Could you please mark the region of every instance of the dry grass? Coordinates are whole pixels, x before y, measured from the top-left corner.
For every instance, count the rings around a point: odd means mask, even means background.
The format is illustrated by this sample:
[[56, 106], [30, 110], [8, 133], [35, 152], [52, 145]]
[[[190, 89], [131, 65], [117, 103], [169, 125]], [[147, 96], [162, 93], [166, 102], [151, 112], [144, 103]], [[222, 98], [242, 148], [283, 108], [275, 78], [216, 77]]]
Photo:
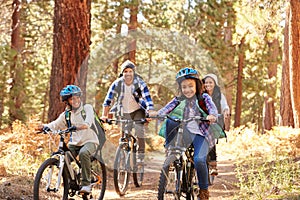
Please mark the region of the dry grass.
[[224, 139], [219, 142], [225, 145], [218, 145], [218, 152], [230, 155], [232, 160], [234, 160], [236, 164], [236, 172], [239, 183], [236, 183], [240, 189], [237, 199], [299, 199], [300, 197], [300, 129], [294, 129], [286, 127], [274, 127], [273, 130], [269, 131], [264, 134], [260, 134], [254, 131], [256, 126], [249, 127], [251, 128], [241, 127], [232, 131], [228, 135], [228, 142], [226, 143]]

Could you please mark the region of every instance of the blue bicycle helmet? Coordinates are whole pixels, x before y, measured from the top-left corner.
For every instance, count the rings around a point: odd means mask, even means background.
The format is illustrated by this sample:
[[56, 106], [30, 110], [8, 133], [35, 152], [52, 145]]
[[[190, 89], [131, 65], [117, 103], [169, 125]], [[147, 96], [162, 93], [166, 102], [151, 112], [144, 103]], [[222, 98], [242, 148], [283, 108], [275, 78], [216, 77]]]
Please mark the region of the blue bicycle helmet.
[[70, 97], [75, 96], [81, 96], [82, 92], [80, 88], [78, 86], [74, 85], [68, 85], [62, 89], [60, 93], [60, 95], [62, 99], [63, 102], [68, 100]]
[[188, 78], [195, 79], [199, 79], [199, 76], [197, 70], [191, 68], [185, 67], [187, 68], [180, 69], [177, 74], [176, 76], [176, 80], [179, 84], [180, 83], [185, 79], [190, 79]]

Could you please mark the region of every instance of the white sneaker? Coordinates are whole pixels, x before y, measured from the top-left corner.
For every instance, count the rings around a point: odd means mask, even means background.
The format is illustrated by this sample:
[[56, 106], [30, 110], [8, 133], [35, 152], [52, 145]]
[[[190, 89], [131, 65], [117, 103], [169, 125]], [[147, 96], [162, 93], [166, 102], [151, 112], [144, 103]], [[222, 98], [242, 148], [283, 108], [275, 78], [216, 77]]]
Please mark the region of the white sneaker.
[[92, 189], [91, 185], [87, 185], [89, 186], [82, 186], [82, 187], [79, 192], [80, 193], [91, 193], [91, 189]]

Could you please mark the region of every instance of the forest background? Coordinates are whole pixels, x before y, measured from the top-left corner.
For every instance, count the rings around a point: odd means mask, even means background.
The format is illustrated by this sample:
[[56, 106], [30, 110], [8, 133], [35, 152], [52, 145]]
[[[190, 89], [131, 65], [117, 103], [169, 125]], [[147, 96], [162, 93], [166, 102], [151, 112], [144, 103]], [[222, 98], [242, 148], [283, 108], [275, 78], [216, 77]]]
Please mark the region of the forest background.
[[171, 1], [89, 1], [39, 1], [1, 0], [1, 41], [0, 56], [1, 60], [0, 91], [0, 125], [3, 129], [17, 119], [23, 121], [36, 114], [43, 122], [54, 120], [64, 107], [59, 98], [59, 92], [66, 84], [79, 84], [85, 93], [84, 100], [94, 105], [97, 111], [99, 111], [109, 85], [120, 73], [118, 67], [125, 59], [130, 59], [137, 64], [137, 71], [149, 85], [156, 106], [163, 105], [176, 94], [174, 76], [177, 70], [185, 66], [196, 67], [202, 76], [208, 73], [216, 73], [232, 112], [231, 125], [235, 127], [254, 123], [260, 131], [269, 130], [276, 125], [299, 127], [299, 105], [296, 101], [299, 93], [299, 62], [298, 58], [299, 34], [297, 9], [300, 3], [296, 1], [241, 0], [231, 1], [197, 1], [193, 0]]
[[[300, 80], [299, 41], [300, 2], [296, 0], [214, 0], [168, 0], [164, 1], [144, 0], [113, 1], [107, 0], [57, 0], [53, 1], [19, 0], [1, 0], [0, 39], [0, 118], [2, 153], [2, 158], [8, 166], [20, 167], [18, 172], [23, 170], [19, 165], [36, 159], [41, 150], [36, 151], [36, 141], [26, 137], [27, 132], [35, 122], [47, 122], [54, 119], [65, 109], [58, 92], [67, 84], [75, 84], [80, 86], [84, 92], [83, 101], [93, 104], [97, 112], [101, 111], [103, 101], [109, 86], [120, 75], [119, 65], [128, 58], [137, 64], [137, 71], [148, 84], [156, 108], [166, 104], [176, 93], [175, 74], [180, 68], [188, 66], [196, 68], [202, 76], [208, 73], [216, 73], [231, 110], [231, 128], [237, 135], [238, 141], [236, 145], [245, 145], [248, 141], [240, 144], [244, 133], [250, 130], [259, 135], [253, 141], [262, 139], [261, 133], [271, 137], [279, 137], [278, 141], [289, 141], [278, 145], [288, 149], [289, 167], [284, 167], [292, 172], [290, 184], [299, 188], [299, 184], [294, 184], [299, 178], [299, 156], [300, 140], [299, 131], [282, 131], [276, 126], [287, 126], [291, 128], [299, 128], [300, 105], [298, 100], [300, 96]], [[20, 148], [22, 155], [14, 155], [15, 163], [11, 158], [11, 150]], [[38, 158], [30, 168], [30, 174], [41, 163]], [[19, 147], [8, 147], [8, 143], [21, 145]], [[11, 168], [4, 166], [9, 173], [13, 173]], [[262, 164], [256, 158], [256, 167]], [[258, 185], [253, 185], [254, 191]], [[248, 171], [249, 167], [242, 170]]]

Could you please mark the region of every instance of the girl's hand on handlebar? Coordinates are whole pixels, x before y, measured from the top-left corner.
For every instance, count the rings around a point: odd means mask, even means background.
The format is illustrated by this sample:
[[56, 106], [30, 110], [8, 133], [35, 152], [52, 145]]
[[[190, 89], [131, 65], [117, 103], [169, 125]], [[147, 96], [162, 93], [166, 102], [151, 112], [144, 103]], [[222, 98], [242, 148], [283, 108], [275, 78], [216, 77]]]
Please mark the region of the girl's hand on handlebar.
[[158, 112], [154, 110], [149, 110], [147, 114], [146, 115], [146, 120], [150, 122], [152, 120], [151, 117], [156, 116], [157, 116], [157, 114]]
[[158, 112], [154, 110], [149, 110], [148, 112], [148, 116], [151, 117], [157, 116], [158, 114]]
[[216, 122], [217, 118], [213, 115], [209, 115], [205, 118], [211, 122], [209, 123], [213, 123]]

